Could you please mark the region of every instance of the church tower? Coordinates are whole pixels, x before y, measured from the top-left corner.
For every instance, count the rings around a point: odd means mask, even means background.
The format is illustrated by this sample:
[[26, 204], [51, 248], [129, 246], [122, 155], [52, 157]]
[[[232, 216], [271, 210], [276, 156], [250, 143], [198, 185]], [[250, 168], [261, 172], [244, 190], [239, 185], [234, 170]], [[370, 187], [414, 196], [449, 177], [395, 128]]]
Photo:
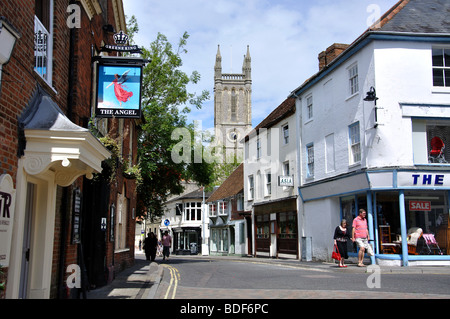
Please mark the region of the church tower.
[[243, 161], [243, 144], [242, 139], [249, 133], [252, 128], [251, 99], [252, 90], [251, 67], [251, 60], [249, 46], [247, 46], [247, 52], [244, 58], [241, 74], [222, 73], [222, 58], [219, 45], [216, 57], [215, 69], [214, 102], [215, 110], [214, 117], [215, 133], [216, 141], [225, 147], [225, 161], [233, 160], [233, 155], [236, 155], [238, 161]]

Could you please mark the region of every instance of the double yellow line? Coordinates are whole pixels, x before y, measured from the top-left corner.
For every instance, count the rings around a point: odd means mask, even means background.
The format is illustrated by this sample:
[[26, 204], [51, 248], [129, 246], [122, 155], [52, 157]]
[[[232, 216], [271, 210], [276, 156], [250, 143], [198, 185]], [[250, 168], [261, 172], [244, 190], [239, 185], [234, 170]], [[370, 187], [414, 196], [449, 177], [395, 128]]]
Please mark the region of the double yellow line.
[[171, 277], [171, 279], [166, 293], [164, 299], [168, 299], [169, 294], [172, 287], [173, 287], [172, 291], [172, 295], [171, 299], [175, 299], [176, 292], [178, 284], [178, 282], [180, 279], [180, 275], [177, 268], [176, 270], [176, 268], [166, 264], [162, 265], [170, 271]]

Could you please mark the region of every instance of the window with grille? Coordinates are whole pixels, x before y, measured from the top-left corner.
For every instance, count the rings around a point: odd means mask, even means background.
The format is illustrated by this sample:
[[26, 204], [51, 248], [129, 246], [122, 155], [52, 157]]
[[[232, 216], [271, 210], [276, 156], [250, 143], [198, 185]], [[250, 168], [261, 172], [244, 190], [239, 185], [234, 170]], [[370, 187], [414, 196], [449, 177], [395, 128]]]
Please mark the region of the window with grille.
[[34, 69], [48, 84], [52, 85], [52, 65], [53, 67], [52, 58], [53, 43], [52, 32], [53, 10], [53, 0], [35, 0], [34, 43], [34, 50], [35, 62]]

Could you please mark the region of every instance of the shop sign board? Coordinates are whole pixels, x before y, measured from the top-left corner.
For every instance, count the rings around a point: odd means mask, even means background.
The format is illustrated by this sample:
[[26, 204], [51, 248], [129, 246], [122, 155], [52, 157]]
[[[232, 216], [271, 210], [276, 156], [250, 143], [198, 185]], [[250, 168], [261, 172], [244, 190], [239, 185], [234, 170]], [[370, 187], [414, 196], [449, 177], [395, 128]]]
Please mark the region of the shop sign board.
[[294, 187], [294, 180], [293, 176], [279, 176], [278, 180], [280, 188], [281, 187]]
[[16, 191], [14, 188], [13, 181], [10, 175], [1, 175], [0, 178], [0, 264], [4, 267], [9, 267], [9, 262], [11, 242], [13, 229], [13, 225], [15, 209], [15, 201]]
[[398, 172], [398, 187], [409, 187], [438, 188], [436, 187], [443, 188], [450, 188], [450, 173], [422, 172]]
[[409, 201], [409, 211], [431, 211], [431, 201]]

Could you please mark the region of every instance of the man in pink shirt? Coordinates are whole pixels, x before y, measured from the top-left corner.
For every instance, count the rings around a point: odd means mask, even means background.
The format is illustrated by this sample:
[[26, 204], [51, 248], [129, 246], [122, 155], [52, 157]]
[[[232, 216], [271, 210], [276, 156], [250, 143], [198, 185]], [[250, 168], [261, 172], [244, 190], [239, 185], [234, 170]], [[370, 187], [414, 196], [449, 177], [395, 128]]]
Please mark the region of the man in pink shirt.
[[164, 235], [162, 239], [163, 251], [163, 260], [169, 259], [170, 252], [170, 248], [172, 243], [172, 239], [170, 235], [169, 236], [168, 231], [165, 231]]
[[359, 214], [353, 221], [352, 228], [353, 226], [352, 233], [352, 241], [357, 243], [359, 248], [358, 259], [358, 267], [364, 267], [363, 261], [366, 248], [370, 254], [371, 249], [369, 246], [369, 233], [367, 224], [366, 213], [365, 209], [360, 209]]

